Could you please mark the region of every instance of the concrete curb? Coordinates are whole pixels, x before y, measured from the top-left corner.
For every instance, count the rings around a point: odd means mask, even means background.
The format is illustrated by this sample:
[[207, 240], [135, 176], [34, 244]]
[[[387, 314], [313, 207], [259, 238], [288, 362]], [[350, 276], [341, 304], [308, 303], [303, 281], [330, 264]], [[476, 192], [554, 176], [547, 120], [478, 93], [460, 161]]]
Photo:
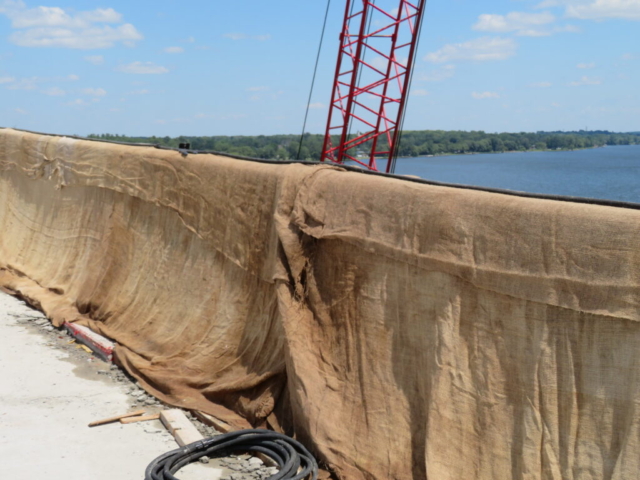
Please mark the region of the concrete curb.
[[113, 362], [113, 350], [115, 346], [114, 342], [111, 341], [101, 335], [97, 334], [87, 327], [86, 327], [72, 323], [65, 322], [63, 326], [78, 342], [85, 345], [95, 353], [98, 357], [107, 362]]

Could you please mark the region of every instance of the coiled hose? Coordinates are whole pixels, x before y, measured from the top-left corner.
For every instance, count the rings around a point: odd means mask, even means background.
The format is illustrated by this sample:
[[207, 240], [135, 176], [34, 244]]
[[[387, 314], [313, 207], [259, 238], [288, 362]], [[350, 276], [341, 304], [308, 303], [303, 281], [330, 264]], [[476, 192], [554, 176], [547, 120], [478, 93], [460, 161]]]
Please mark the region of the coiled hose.
[[277, 464], [279, 471], [267, 480], [302, 480], [308, 477], [312, 480], [317, 480], [318, 468], [316, 460], [303, 445], [287, 436], [268, 430], [256, 429], [232, 432], [193, 443], [161, 455], [150, 463], [145, 472], [145, 480], [180, 480], [173, 475], [188, 464], [196, 461], [203, 456], [214, 457], [226, 456], [234, 452], [259, 452], [269, 457]]

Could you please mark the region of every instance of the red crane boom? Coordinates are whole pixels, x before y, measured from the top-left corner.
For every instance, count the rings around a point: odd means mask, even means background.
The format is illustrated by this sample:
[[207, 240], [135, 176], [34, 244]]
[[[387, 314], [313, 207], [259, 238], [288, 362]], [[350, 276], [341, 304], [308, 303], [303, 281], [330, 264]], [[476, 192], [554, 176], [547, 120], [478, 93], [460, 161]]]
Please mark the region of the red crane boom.
[[[375, 171], [392, 172], [394, 158], [397, 152], [400, 130], [404, 113], [421, 23], [427, 0], [398, 0], [398, 7], [388, 11], [375, 4], [375, 0], [347, 0], [334, 82], [321, 160], [342, 164], [349, 160]], [[386, 158], [386, 165], [380, 170], [376, 162]], [[340, 141], [334, 146], [332, 139], [336, 134]], [[369, 149], [365, 156], [364, 149]]]

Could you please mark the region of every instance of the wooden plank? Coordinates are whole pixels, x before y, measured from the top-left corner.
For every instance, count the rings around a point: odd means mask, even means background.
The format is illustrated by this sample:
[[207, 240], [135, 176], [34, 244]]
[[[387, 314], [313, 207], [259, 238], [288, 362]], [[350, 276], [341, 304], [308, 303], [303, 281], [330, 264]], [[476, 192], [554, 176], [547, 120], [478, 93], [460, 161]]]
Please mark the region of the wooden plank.
[[194, 410], [190, 412], [197, 418], [205, 424], [214, 427], [218, 431], [223, 433], [227, 433], [238, 430], [227, 423], [215, 417], [205, 413]]
[[[222, 433], [228, 433], [234, 431], [240, 430], [219, 419], [218, 418], [200, 411], [193, 410], [192, 414], [205, 424], [214, 427], [218, 431]], [[265, 454], [258, 452], [252, 452], [252, 455], [260, 459], [267, 467], [277, 466], [276, 462]]]
[[132, 412], [128, 413], [111, 417], [96, 421], [90, 423], [88, 426], [91, 427], [102, 425], [119, 421], [120, 420], [126, 418], [142, 415], [145, 413], [145, 409]]
[[120, 419], [120, 423], [125, 424], [135, 423], [140, 422], [160, 419], [160, 414], [158, 413], [159, 414], [154, 414], [143, 416], [132, 417]]
[[204, 438], [187, 418], [181, 410], [176, 409], [162, 411], [159, 417], [165, 426], [174, 437], [179, 446], [184, 446], [203, 439]]

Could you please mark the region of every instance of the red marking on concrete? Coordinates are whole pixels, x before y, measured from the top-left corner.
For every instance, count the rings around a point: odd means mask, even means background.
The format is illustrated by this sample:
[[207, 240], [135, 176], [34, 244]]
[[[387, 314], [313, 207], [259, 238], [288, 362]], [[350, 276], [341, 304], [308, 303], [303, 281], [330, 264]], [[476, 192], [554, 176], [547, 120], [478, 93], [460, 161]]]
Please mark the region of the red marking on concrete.
[[97, 334], [87, 327], [86, 327], [72, 323], [65, 322], [63, 325], [72, 336], [80, 343], [84, 344], [89, 348], [99, 357], [105, 361], [111, 362], [113, 359], [113, 351], [115, 344], [111, 341], [101, 335]]

